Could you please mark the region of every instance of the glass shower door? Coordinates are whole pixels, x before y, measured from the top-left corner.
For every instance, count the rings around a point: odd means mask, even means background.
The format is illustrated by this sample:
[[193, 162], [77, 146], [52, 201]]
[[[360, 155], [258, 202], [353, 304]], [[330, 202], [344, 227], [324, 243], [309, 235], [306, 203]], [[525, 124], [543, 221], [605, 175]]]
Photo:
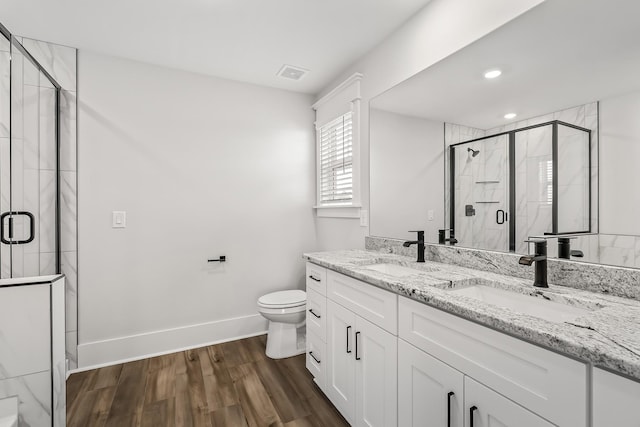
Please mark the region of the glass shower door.
[[553, 134], [553, 127], [551, 124], [522, 131], [515, 132], [515, 163], [517, 173], [515, 179], [515, 203], [517, 207], [517, 220], [515, 241], [517, 253], [529, 253], [528, 246], [525, 241], [532, 237], [541, 237], [553, 231], [553, 212], [552, 208], [554, 196], [553, 191], [553, 152], [552, 148]]
[[0, 147], [0, 257], [2, 277], [24, 277], [51, 274], [59, 272], [57, 216], [58, 158], [57, 137], [58, 91], [46, 75], [42, 73], [16, 39], [12, 37], [9, 53], [10, 122], [9, 137]]
[[509, 135], [498, 136], [461, 144], [455, 147], [455, 206], [454, 225], [455, 237], [461, 246], [501, 251], [509, 251]]

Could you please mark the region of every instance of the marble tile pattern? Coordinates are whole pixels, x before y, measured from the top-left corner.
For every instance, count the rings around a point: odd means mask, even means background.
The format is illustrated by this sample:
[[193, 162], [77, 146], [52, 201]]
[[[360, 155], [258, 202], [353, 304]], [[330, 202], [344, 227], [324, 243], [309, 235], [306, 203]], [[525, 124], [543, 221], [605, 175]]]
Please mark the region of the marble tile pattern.
[[[445, 123], [445, 146], [481, 137], [539, 124], [554, 120], [559, 120], [590, 129], [592, 165], [591, 170], [591, 224], [581, 214], [588, 211], [588, 188], [587, 184], [588, 171], [577, 167], [587, 163], [576, 161], [585, 156], [587, 152], [576, 152], [582, 146], [571, 144], [571, 137], [560, 141], [559, 152], [562, 171], [559, 192], [565, 196], [562, 200], [560, 214], [567, 213], [566, 218], [560, 217], [561, 222], [573, 231], [585, 230], [590, 226], [592, 232], [597, 232], [598, 216], [598, 103], [594, 102], [485, 130], [466, 127], [462, 125]], [[526, 253], [526, 238], [551, 231], [552, 211], [548, 196], [551, 185], [544, 184], [542, 167], [551, 159], [551, 126], [516, 133], [516, 144], [516, 252]], [[456, 212], [463, 212], [465, 201], [476, 196], [474, 186], [475, 181], [489, 179], [486, 171], [493, 171], [495, 179], [501, 179], [500, 165], [506, 166], [508, 159], [506, 152], [500, 155], [495, 146], [498, 140], [489, 139], [468, 145], [481, 152], [476, 158], [464, 160], [465, 149], [456, 154]], [[496, 226], [495, 213], [497, 209], [508, 209], [508, 197], [504, 196], [507, 207], [489, 206], [485, 215], [481, 212], [474, 217], [456, 216], [456, 236], [461, 246], [481, 248], [489, 250], [507, 250], [504, 241], [508, 239], [508, 228], [500, 229]], [[445, 177], [445, 228], [449, 228], [449, 173]], [[445, 170], [449, 170], [449, 153], [446, 149]], [[483, 167], [474, 169], [468, 166], [474, 161]], [[503, 185], [507, 196], [509, 185]], [[584, 132], [580, 132], [579, 137], [584, 137]], [[614, 255], [619, 251], [611, 250]], [[582, 206], [575, 210], [574, 206]]]
[[19, 396], [18, 407], [18, 426], [48, 426], [52, 425], [52, 416], [50, 390], [51, 390], [51, 376], [49, 371], [45, 371], [38, 373], [12, 378], [4, 380], [0, 380], [0, 399], [13, 396]]
[[[23, 38], [22, 42], [24, 46], [33, 56], [62, 87], [60, 103], [60, 160], [61, 180], [60, 187], [61, 195], [60, 199], [61, 205], [61, 230], [60, 241], [62, 249], [61, 259], [62, 269], [67, 278], [67, 294], [66, 305], [67, 319], [65, 328], [67, 333], [67, 355], [71, 369], [75, 369], [77, 365], [77, 285], [78, 281], [77, 272], [77, 124], [77, 49], [36, 40]], [[54, 265], [45, 261], [51, 259], [43, 253], [44, 259], [40, 268], [49, 272]], [[50, 229], [52, 224], [44, 223], [40, 225], [45, 231]]]
[[[549, 289], [540, 290], [532, 287], [531, 280], [430, 260], [424, 263], [416, 263], [414, 258], [385, 251], [396, 247], [387, 245], [384, 238], [368, 244], [381, 250], [346, 250], [303, 254], [304, 258], [314, 263], [401, 295], [520, 338], [533, 343], [623, 374], [640, 379], [640, 301], [551, 284]], [[555, 323], [451, 293], [452, 289], [478, 284], [503, 289], [584, 309], [588, 313], [571, 322]], [[417, 269], [415, 274], [399, 278], [368, 269], [367, 264], [390, 263]], [[496, 270], [500, 269], [500, 260], [493, 260]], [[489, 262], [491, 253], [487, 253], [483, 263]]]

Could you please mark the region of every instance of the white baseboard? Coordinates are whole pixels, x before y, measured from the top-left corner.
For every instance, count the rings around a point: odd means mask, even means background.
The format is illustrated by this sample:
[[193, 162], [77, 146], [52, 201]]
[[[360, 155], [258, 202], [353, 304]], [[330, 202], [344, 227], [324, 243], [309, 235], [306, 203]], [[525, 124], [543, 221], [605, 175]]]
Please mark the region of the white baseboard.
[[78, 344], [78, 369], [69, 372], [72, 373], [156, 356], [248, 337], [266, 333], [268, 324], [267, 320], [259, 314], [187, 326], [116, 338], [107, 340]]

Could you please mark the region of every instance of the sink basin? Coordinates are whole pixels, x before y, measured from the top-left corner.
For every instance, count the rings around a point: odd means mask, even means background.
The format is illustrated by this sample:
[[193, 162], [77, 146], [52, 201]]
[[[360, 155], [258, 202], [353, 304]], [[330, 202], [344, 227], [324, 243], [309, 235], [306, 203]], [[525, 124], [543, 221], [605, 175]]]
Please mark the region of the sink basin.
[[464, 288], [451, 290], [451, 293], [475, 299], [490, 304], [501, 307], [510, 309], [514, 311], [556, 323], [568, 322], [572, 322], [577, 318], [591, 312], [589, 310], [543, 299], [482, 285], [477, 285]]
[[399, 277], [403, 277], [417, 274], [423, 272], [420, 270], [395, 264], [385, 263], [379, 263], [365, 266], [364, 268], [386, 274], [392, 276]]

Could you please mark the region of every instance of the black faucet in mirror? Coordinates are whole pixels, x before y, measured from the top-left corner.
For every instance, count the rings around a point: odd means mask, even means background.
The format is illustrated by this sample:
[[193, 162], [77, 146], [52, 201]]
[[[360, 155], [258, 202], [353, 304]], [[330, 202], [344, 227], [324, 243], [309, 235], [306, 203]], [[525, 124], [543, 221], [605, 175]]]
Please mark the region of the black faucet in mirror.
[[571, 259], [571, 257], [575, 257], [580, 258], [584, 256], [584, 253], [580, 250], [571, 250], [571, 239], [575, 239], [577, 237], [558, 237], [558, 258], [563, 259]]
[[[447, 241], [452, 246], [459, 242], [455, 239], [454, 234], [454, 230], [451, 228], [448, 229], [442, 229], [438, 230], [439, 235], [438, 242], [440, 244], [446, 244]], [[449, 238], [446, 238], [446, 232], [449, 231]]]
[[522, 256], [519, 260], [519, 264], [530, 266], [535, 262], [535, 276], [534, 285], [535, 287], [548, 288], [547, 275], [547, 241], [544, 239], [533, 239], [529, 240], [526, 240], [527, 243], [534, 243], [535, 249], [534, 255]]
[[405, 241], [403, 244], [404, 247], [409, 247], [414, 244], [417, 244], [417, 262], [424, 263], [425, 261], [424, 254], [425, 256], [425, 250], [424, 231], [408, 231], [417, 233], [417, 240], [413, 241]]

